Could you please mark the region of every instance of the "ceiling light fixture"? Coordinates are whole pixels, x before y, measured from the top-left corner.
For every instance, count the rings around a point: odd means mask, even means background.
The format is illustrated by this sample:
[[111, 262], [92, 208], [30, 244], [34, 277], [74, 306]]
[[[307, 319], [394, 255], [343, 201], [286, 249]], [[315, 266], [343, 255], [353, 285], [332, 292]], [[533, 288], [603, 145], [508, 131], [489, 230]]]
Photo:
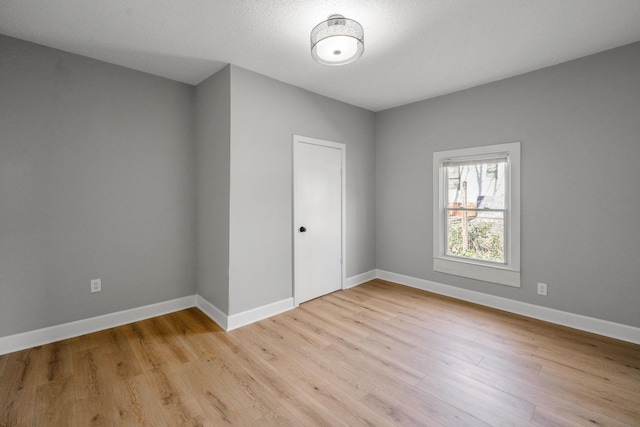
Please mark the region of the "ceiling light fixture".
[[317, 25], [311, 32], [311, 54], [314, 60], [321, 64], [335, 66], [348, 64], [358, 59], [364, 53], [364, 33], [362, 25], [355, 21], [347, 18], [341, 15], [331, 15], [327, 20]]

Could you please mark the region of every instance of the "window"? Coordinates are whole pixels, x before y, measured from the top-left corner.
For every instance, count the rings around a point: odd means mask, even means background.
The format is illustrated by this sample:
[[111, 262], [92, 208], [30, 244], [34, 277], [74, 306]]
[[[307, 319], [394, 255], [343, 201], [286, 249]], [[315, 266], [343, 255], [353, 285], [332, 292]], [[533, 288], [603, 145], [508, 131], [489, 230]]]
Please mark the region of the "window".
[[512, 286], [520, 287], [520, 142], [481, 147], [435, 152], [433, 158], [434, 188], [434, 250], [433, 267], [435, 271]]

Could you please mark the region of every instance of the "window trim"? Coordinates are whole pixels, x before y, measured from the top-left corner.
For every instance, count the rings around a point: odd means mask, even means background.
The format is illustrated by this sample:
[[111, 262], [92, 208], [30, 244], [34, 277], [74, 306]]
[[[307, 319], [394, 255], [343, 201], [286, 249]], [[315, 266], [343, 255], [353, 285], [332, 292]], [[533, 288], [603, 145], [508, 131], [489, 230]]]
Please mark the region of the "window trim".
[[[520, 165], [521, 161], [520, 150], [520, 142], [509, 143], [435, 152], [433, 154], [433, 267], [434, 271], [520, 288]], [[507, 153], [508, 159], [506, 180], [507, 184], [505, 226], [505, 264], [499, 264], [446, 255], [445, 247], [446, 241], [446, 223], [444, 201], [445, 197], [444, 193], [446, 185], [444, 168], [442, 164], [446, 161], [471, 159], [476, 158], [480, 159]]]

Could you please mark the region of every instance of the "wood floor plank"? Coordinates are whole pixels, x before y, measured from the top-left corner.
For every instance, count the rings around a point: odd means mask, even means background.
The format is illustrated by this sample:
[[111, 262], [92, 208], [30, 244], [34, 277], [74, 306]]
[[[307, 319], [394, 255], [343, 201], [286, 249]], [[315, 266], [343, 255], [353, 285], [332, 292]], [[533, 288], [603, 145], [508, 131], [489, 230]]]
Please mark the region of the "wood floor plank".
[[0, 425], [28, 425], [33, 420], [36, 400], [32, 397], [36, 394], [40, 375], [39, 372], [44, 364], [41, 346], [7, 355], [7, 359], [4, 373], [0, 381]]
[[115, 425], [119, 419], [119, 414], [116, 406], [112, 400], [113, 388], [114, 384], [110, 382], [106, 367], [102, 366], [101, 348], [95, 347], [78, 351], [73, 354], [74, 377], [73, 375], [76, 397], [75, 414], [78, 426], [102, 426]]
[[607, 376], [603, 376], [601, 371], [597, 370], [591, 371], [585, 371], [582, 369], [562, 364], [556, 364], [548, 363], [543, 366], [540, 373], [540, 378], [549, 378], [567, 384], [573, 387], [588, 389], [591, 393], [608, 400], [615, 402], [620, 402], [624, 407], [627, 403], [640, 403], [640, 392], [636, 390], [636, 384], [630, 378], [626, 378], [627, 381], [621, 381], [617, 378], [612, 378]]
[[[319, 350], [331, 344], [332, 342], [316, 334], [311, 334], [302, 328], [293, 327], [284, 319], [283, 319], [276, 316], [261, 322], [266, 330], [276, 330], [280, 331], [280, 338], [284, 339], [288, 339], [292, 342], [295, 342], [297, 347], [304, 347], [313, 350]], [[269, 336], [274, 336], [270, 332]]]
[[458, 363], [469, 363], [436, 350], [415, 349], [409, 343], [378, 336], [370, 336], [357, 342], [367, 348], [372, 352], [383, 355], [390, 359], [396, 360], [403, 365], [419, 373], [420, 380], [430, 369], [434, 365], [452, 365]]
[[278, 407], [278, 400], [268, 392], [268, 389], [258, 382], [250, 372], [234, 359], [219, 357], [213, 357], [206, 360], [200, 360], [199, 365], [204, 374], [208, 375], [211, 379], [209, 383], [219, 384], [228, 395], [238, 402], [244, 414], [250, 415], [253, 421], [271, 413], [271, 408]]
[[[611, 403], [607, 400], [599, 399], [584, 394], [582, 388], [568, 388], [551, 386], [539, 377], [531, 378], [509, 375], [499, 371], [489, 371], [478, 366], [466, 365], [463, 369], [457, 368], [460, 373], [480, 382], [512, 395], [520, 397], [536, 405], [532, 422], [548, 419], [557, 422], [570, 418], [563, 414], [573, 414], [578, 419], [588, 419], [597, 421], [582, 424], [586, 425], [611, 425], [611, 418], [601, 413], [599, 409], [596, 411], [590, 410], [588, 415], [584, 409], [596, 406], [607, 407]], [[636, 425], [640, 420], [640, 415], [636, 415], [630, 425]], [[632, 405], [625, 410], [632, 410], [638, 405]], [[620, 421], [613, 420], [614, 425]], [[541, 414], [546, 415], [541, 418]]]
[[139, 365], [144, 372], [156, 370], [163, 366], [168, 366], [177, 361], [169, 351], [165, 351], [163, 347], [159, 344], [148, 321], [142, 321], [123, 326], [123, 332], [129, 341], [130, 347]]
[[348, 293], [340, 292], [328, 295], [325, 299], [321, 299], [320, 301], [333, 304], [337, 307], [341, 308], [340, 314], [356, 314], [354, 313], [344, 313], [344, 307], [353, 307], [352, 312], [354, 311], [368, 313], [379, 318], [390, 319], [396, 316], [398, 307], [383, 300], [375, 300], [366, 295], [358, 294], [355, 290], [354, 292]]
[[267, 414], [257, 421], [257, 425], [267, 427], [271, 426], [282, 427], [293, 427], [302, 425], [301, 421], [296, 418], [292, 413], [282, 406], [278, 406], [272, 410], [269, 414]]
[[562, 397], [566, 400], [585, 405], [599, 413], [632, 425], [640, 421], [640, 400], [637, 393], [632, 392], [622, 395], [617, 394], [610, 388], [599, 387], [600, 381], [591, 381], [577, 382], [574, 376], [565, 375], [560, 371], [553, 372], [545, 370], [541, 372], [540, 381], [545, 390], [549, 390], [549, 393]]
[[142, 369], [128, 340], [123, 330], [119, 328], [114, 328], [106, 331], [105, 338], [105, 348], [101, 350], [101, 355], [105, 357], [104, 361], [107, 365], [114, 379], [123, 380], [136, 377], [142, 373]]
[[366, 395], [363, 401], [368, 406], [383, 416], [389, 419], [395, 424], [399, 426], [415, 427], [419, 426], [440, 427], [446, 426], [427, 416], [420, 408], [409, 405], [397, 398], [392, 394], [381, 392], [376, 389]]
[[410, 425], [419, 425], [428, 424], [432, 420], [445, 426], [477, 426], [488, 427], [492, 425], [485, 422], [469, 414], [463, 410], [447, 403], [417, 388], [406, 388], [404, 389], [397, 389], [390, 393], [384, 390], [375, 390], [368, 395], [379, 401], [389, 400], [386, 395], [389, 394], [402, 403], [401, 409], [404, 413], [409, 414], [409, 408], [418, 409], [417, 414], [409, 417]]
[[202, 356], [208, 360], [219, 355], [228, 360], [236, 360], [250, 371], [253, 379], [263, 387], [270, 396], [277, 398], [279, 403], [297, 419], [305, 425], [345, 425], [332, 414], [330, 410], [309, 397], [297, 384], [286, 380], [281, 373], [265, 360], [248, 352], [241, 351], [239, 342], [233, 334], [221, 334], [214, 337], [216, 353]]
[[484, 357], [478, 365], [487, 370], [502, 373], [503, 375], [518, 376], [521, 378], [538, 378], [540, 371], [542, 368], [542, 364], [531, 360], [527, 358], [514, 358], [508, 354], [500, 353], [496, 353], [490, 356]]
[[577, 406], [565, 401], [561, 398], [553, 402], [546, 403], [537, 407], [532, 418], [532, 424], [543, 427], [554, 426], [562, 427], [569, 426], [594, 426], [623, 427], [638, 426], [636, 422], [630, 424], [621, 422], [605, 415], [594, 409], [581, 406]]
[[189, 353], [189, 348], [182, 343], [182, 334], [176, 332], [166, 321], [166, 317], [171, 317], [171, 315], [168, 316], [155, 318], [145, 321], [154, 337], [156, 346], [161, 347], [169, 363], [175, 366], [179, 366], [188, 362], [193, 355]]
[[352, 325], [348, 320], [345, 321], [346, 315], [339, 310], [335, 305], [328, 303], [324, 303], [320, 300], [314, 300], [300, 307], [300, 311], [304, 311], [308, 315], [314, 317], [313, 322], [320, 322], [327, 327], [338, 329], [345, 339], [359, 339], [367, 336], [369, 333], [356, 325]]
[[419, 331], [414, 329], [410, 330], [399, 327], [390, 322], [381, 321], [365, 313], [353, 316], [353, 319], [361, 323], [366, 330], [371, 330], [371, 335], [380, 335], [394, 339], [399, 339], [412, 346], [424, 350], [429, 350], [436, 349], [438, 351], [471, 363], [476, 364], [480, 362], [484, 356], [482, 352], [478, 351], [478, 346], [474, 342], [440, 333], [427, 328]]
[[191, 388], [186, 385], [179, 374], [174, 373], [168, 365], [161, 365], [145, 372], [144, 375], [149, 384], [154, 401], [158, 402], [163, 416], [166, 421], [166, 425], [185, 426], [190, 426], [194, 427], [206, 425], [215, 425], [213, 421], [209, 419], [194, 397]]
[[264, 335], [265, 326], [259, 323], [254, 323], [230, 332], [235, 335], [239, 341], [243, 342], [248, 352], [258, 357], [269, 360], [277, 356], [281, 351], [278, 346], [267, 339]]
[[285, 313], [227, 333], [196, 307], [186, 310], [26, 350], [0, 356], [0, 426], [221, 426], [348, 426], [356, 425], [443, 426], [640, 426], [640, 346], [531, 319], [376, 279], [351, 289], [320, 297]]
[[[318, 348], [306, 346], [297, 346], [295, 341], [290, 345], [286, 346], [277, 339], [271, 338], [262, 333], [263, 329], [260, 325], [255, 324], [232, 332], [245, 343], [251, 342], [250, 349], [255, 348], [254, 353], [268, 361], [278, 357], [284, 357], [289, 353], [296, 353], [297, 357], [303, 357], [312, 369], [331, 379], [336, 386], [360, 398], [374, 388], [371, 382], [355, 374], [351, 366], [345, 368], [337, 364], [333, 358], [323, 356], [324, 351], [331, 343], [327, 342], [326, 346]], [[303, 334], [307, 334], [305, 330], [300, 330], [290, 324], [287, 328], [294, 329]]]
[[40, 369], [39, 385], [69, 377], [73, 374], [73, 350], [69, 341], [65, 340], [49, 344], [42, 346], [42, 353], [41, 357], [44, 369]]
[[487, 384], [470, 377], [459, 371], [454, 367], [433, 367], [425, 378], [417, 386], [426, 390], [425, 388], [428, 378], [435, 378], [463, 392], [473, 396], [475, 400], [491, 407], [500, 409], [524, 420], [530, 420], [536, 407], [534, 404], [522, 398], [502, 390], [492, 384]]
[[640, 394], [640, 369], [634, 366], [629, 366], [626, 362], [621, 363], [604, 357], [600, 357], [585, 353], [566, 352], [562, 354], [557, 351], [552, 351], [543, 348], [538, 350], [535, 354], [541, 358], [546, 359], [566, 366], [573, 367], [578, 366], [583, 367], [589, 372], [605, 380], [618, 384], [623, 384], [630, 389]]
[[349, 426], [360, 425], [374, 426], [375, 425], [386, 426], [393, 425], [388, 421], [381, 418], [372, 410], [361, 402], [358, 398], [343, 391], [316, 371], [310, 366], [294, 357], [284, 357], [275, 358], [269, 361], [278, 371], [283, 373], [289, 381], [297, 384], [310, 398], [329, 410], [332, 417]]
[[206, 362], [194, 361], [186, 364], [181, 367], [179, 371], [180, 376], [206, 416], [214, 425], [244, 425], [248, 426], [255, 425], [253, 418], [243, 410], [243, 406], [227, 392], [226, 385], [224, 381], [220, 379], [219, 371], [219, 367], [214, 368], [215, 362], [213, 361]]
[[[285, 337], [262, 334], [264, 346], [269, 346], [269, 341], [278, 348], [273, 351], [275, 357], [268, 359], [272, 364], [280, 366], [287, 363], [296, 366], [298, 370], [312, 373], [324, 383], [329, 382], [336, 391], [351, 397], [361, 398], [375, 387], [374, 383], [367, 379], [370, 375], [360, 375], [355, 374], [352, 363], [346, 368], [336, 363], [335, 359], [324, 356], [324, 351], [332, 344], [326, 339], [321, 347], [300, 345], [300, 340], [296, 338], [300, 334], [308, 338], [303, 342], [316, 340], [304, 330], [289, 326], [285, 330], [297, 332], [293, 336]], [[297, 360], [304, 360], [304, 366], [298, 365]]]
[[[281, 400], [282, 406], [286, 408], [289, 412], [293, 414], [296, 419], [300, 420], [301, 424], [305, 426], [317, 426], [330, 427], [334, 426], [341, 427], [346, 427], [349, 425], [342, 421], [332, 414], [330, 410], [318, 402], [310, 398], [307, 394], [300, 391], [298, 395], [294, 398], [289, 398]], [[305, 399], [307, 402], [302, 403], [299, 398]]]
[[304, 425], [344, 425], [332, 415], [330, 411], [306, 395], [298, 385], [289, 381], [266, 360], [249, 352], [241, 351], [235, 337], [231, 334], [215, 336], [215, 354], [206, 355], [201, 358], [210, 361], [217, 357], [221, 357], [225, 360], [234, 360], [243, 366], [250, 373], [252, 378], [264, 391], [270, 398], [277, 399], [279, 406], [283, 406], [287, 413], [291, 414]]
[[424, 314], [412, 309], [413, 310], [406, 310], [387, 322], [390, 324], [403, 329], [411, 331], [419, 332], [423, 330], [438, 332], [452, 338], [456, 337], [470, 341], [474, 341], [479, 337], [480, 331], [476, 328], [471, 328], [452, 323], [435, 316]]
[[59, 377], [38, 386], [35, 397], [35, 410], [33, 418], [33, 424], [37, 426], [78, 426], [75, 410], [75, 403], [74, 381], [71, 375], [66, 377]]
[[463, 409], [466, 413], [494, 427], [505, 426], [530, 426], [530, 418], [533, 412], [533, 407], [530, 414], [524, 414], [524, 417], [515, 415], [505, 410], [501, 406], [488, 404], [486, 400], [476, 394], [469, 392], [463, 388], [459, 388], [447, 382], [442, 380], [435, 375], [428, 375], [419, 382], [417, 387], [429, 394], [455, 407]]
[[212, 351], [204, 354], [199, 359], [209, 361], [219, 357], [225, 360], [233, 360], [245, 367], [251, 374], [254, 380], [266, 388], [271, 396], [276, 399], [286, 399], [297, 392], [296, 388], [292, 390], [275, 369], [264, 360], [250, 352], [241, 352], [231, 339], [230, 334], [225, 335], [221, 335], [212, 340], [213, 346]]
[[153, 427], [168, 424], [163, 416], [159, 401], [154, 395], [143, 373], [134, 377], [129, 377], [119, 380], [114, 380], [113, 391], [113, 401], [118, 410], [120, 425], [145, 426]]
[[331, 345], [322, 351], [330, 356], [338, 363], [346, 363], [346, 367], [352, 369], [359, 369], [364, 367], [367, 376], [374, 377], [376, 372], [385, 374], [390, 378], [397, 378], [411, 385], [415, 385], [423, 377], [423, 373], [404, 364], [391, 357], [384, 355], [357, 343], [357, 337], [344, 337], [339, 324], [324, 323], [322, 328], [318, 328], [316, 318], [307, 315], [302, 309], [295, 313], [287, 313], [297, 325], [319, 334], [332, 341]]
[[552, 344], [556, 344], [553, 348], [557, 348], [558, 343], [563, 343], [562, 347], [568, 351], [592, 355], [611, 360], [629, 367], [640, 368], [640, 355], [633, 346], [629, 346], [627, 342], [607, 337], [596, 335], [586, 332], [558, 326], [554, 326], [556, 331]]
[[528, 358], [534, 358], [539, 348], [538, 344], [527, 339], [518, 339], [511, 336], [506, 336], [499, 332], [485, 333], [480, 334], [475, 340], [476, 345], [487, 348], [489, 349], [489, 353], [493, 350], [498, 352], [511, 354], [517, 357], [524, 356]]

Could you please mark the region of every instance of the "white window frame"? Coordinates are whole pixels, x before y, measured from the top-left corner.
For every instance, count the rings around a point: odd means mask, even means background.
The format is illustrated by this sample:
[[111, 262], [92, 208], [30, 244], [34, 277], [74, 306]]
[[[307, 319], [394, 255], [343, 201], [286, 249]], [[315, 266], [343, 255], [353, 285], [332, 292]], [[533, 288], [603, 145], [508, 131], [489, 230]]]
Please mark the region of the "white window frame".
[[[520, 287], [520, 156], [520, 141], [510, 143], [435, 152], [433, 154], [433, 269], [439, 272], [505, 285], [515, 287]], [[506, 187], [505, 235], [504, 239], [506, 263], [500, 264], [446, 255], [446, 228], [445, 193], [448, 188], [443, 163], [458, 160], [482, 159], [495, 155], [506, 155], [508, 159], [505, 175]]]

